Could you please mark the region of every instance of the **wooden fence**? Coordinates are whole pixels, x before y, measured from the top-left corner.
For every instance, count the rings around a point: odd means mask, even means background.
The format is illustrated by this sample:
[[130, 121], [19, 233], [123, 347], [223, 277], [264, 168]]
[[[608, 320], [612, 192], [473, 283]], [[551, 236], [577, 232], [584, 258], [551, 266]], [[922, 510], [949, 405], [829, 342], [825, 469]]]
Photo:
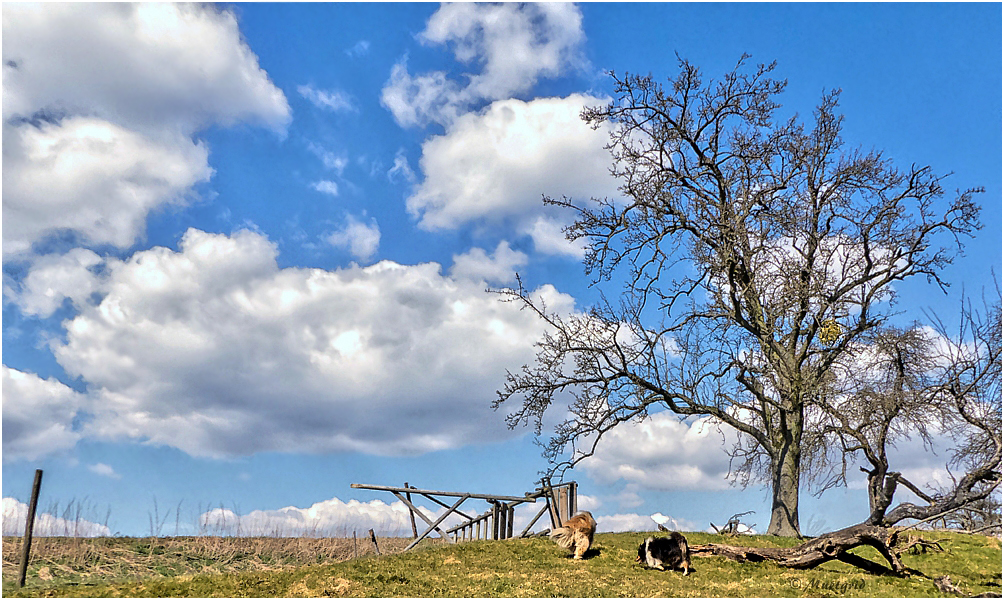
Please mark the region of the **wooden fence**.
[[[557, 527], [577, 511], [577, 485], [575, 481], [552, 485], [549, 478], [544, 478], [534, 492], [525, 493], [523, 497], [461, 492], [449, 492], [420, 489], [406, 484], [402, 487], [361, 484], [351, 484], [352, 488], [391, 492], [408, 507], [413, 525], [414, 540], [406, 549], [410, 549], [434, 531], [450, 543], [480, 539], [501, 540], [513, 538], [515, 506], [526, 503], [535, 503], [541, 498], [545, 504], [517, 537], [527, 537], [530, 530], [546, 511], [549, 515], [552, 529]], [[429, 518], [412, 503], [412, 495], [422, 496], [447, 510], [434, 521]], [[467, 499], [483, 499], [491, 506], [483, 513], [473, 516], [458, 510]], [[459, 524], [445, 530], [439, 525], [454, 512], [465, 520]], [[426, 522], [427, 528], [419, 535], [414, 525], [416, 516]], [[437, 497], [458, 498], [452, 505]]]

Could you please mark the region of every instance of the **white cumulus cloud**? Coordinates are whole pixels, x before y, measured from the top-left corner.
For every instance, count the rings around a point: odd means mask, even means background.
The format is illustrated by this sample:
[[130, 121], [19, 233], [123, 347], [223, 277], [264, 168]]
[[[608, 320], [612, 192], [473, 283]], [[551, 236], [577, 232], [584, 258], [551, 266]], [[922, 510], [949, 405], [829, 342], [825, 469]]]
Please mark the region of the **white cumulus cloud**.
[[491, 283], [509, 283], [515, 281], [516, 268], [527, 264], [528, 258], [525, 253], [512, 249], [507, 241], [501, 241], [490, 257], [482, 248], [473, 248], [466, 253], [452, 256], [454, 263], [451, 269], [451, 276], [485, 281]]
[[161, 131], [166, 128], [190, 133], [215, 122], [226, 125], [249, 120], [282, 130], [291, 118], [287, 100], [259, 66], [258, 59], [242, 39], [235, 14], [206, 5], [141, 3], [137, 4], [20, 3], [3, 5], [3, 120], [15, 116], [30, 117], [39, 111], [94, 115], [132, 129]]
[[348, 249], [353, 256], [361, 260], [367, 261], [373, 257], [378, 249], [381, 235], [380, 230], [375, 220], [371, 219], [371, 224], [361, 222], [351, 215], [347, 215], [345, 226], [340, 229], [329, 234], [325, 239], [333, 246]]
[[4, 461], [17, 460], [31, 460], [72, 448], [82, 436], [74, 428], [74, 422], [79, 412], [86, 407], [86, 397], [54, 379], [42, 379], [36, 374], [24, 372], [2, 365], [2, 407], [3, 457]]
[[[336, 497], [302, 508], [291, 506], [273, 510], [255, 510], [243, 515], [227, 508], [215, 508], [199, 516], [199, 526], [211, 533], [230, 535], [272, 535], [288, 537], [307, 535], [327, 535], [344, 536], [354, 531], [364, 532], [370, 529], [381, 535], [404, 535], [411, 531], [408, 507], [399, 501], [388, 504], [379, 500], [364, 502], [352, 499], [345, 502]], [[432, 511], [422, 510], [426, 515], [436, 519]], [[425, 524], [420, 518], [416, 518], [417, 524]]]
[[423, 143], [420, 165], [425, 177], [407, 200], [407, 207], [422, 228], [430, 230], [456, 228], [466, 223], [513, 221], [520, 233], [532, 236], [541, 251], [575, 254], [582, 251], [570, 248], [560, 231], [561, 222], [554, 219], [571, 217], [542, 204], [542, 196], [583, 198], [617, 196], [617, 181], [609, 173], [610, 157], [604, 146], [608, 139], [606, 128], [594, 130], [578, 117], [584, 106], [600, 104], [605, 100], [589, 96], [574, 94], [565, 98], [542, 98], [527, 102], [512, 99], [497, 101], [479, 114], [470, 113], [458, 118], [443, 135], [431, 137]]
[[654, 531], [658, 528], [649, 516], [632, 513], [619, 513], [611, 515], [594, 515], [597, 525], [597, 532], [649, 532]]
[[[411, 521], [408, 507], [400, 500], [389, 504], [379, 500], [364, 502], [353, 499], [344, 501], [336, 497], [304, 508], [290, 506], [273, 510], [255, 510], [243, 515], [224, 507], [213, 509], [199, 516], [199, 527], [212, 534], [235, 535], [274, 535], [278, 536], [329, 535], [344, 536], [373, 529], [378, 535], [402, 536], [411, 534]], [[542, 500], [518, 505], [514, 511], [513, 530], [516, 535], [524, 529], [542, 508]], [[446, 511], [438, 506], [431, 508], [421, 503], [432, 504], [418, 496], [411, 500], [427, 519], [434, 521]], [[483, 501], [471, 499], [462, 504], [457, 510], [469, 516], [481, 515], [485, 510]], [[462, 522], [464, 518], [452, 513], [438, 525], [444, 530]], [[538, 531], [551, 526], [546, 514], [536, 521], [530, 531]], [[426, 530], [429, 523], [416, 515], [416, 525], [420, 533]], [[429, 536], [436, 539], [440, 534], [433, 532]]]
[[[414, 454], [514, 436], [489, 405], [509, 369], [528, 362], [544, 326], [533, 316], [484, 292], [483, 283], [443, 276], [437, 263], [407, 266], [388, 261], [330, 271], [276, 266], [276, 247], [259, 233], [244, 231], [227, 236], [191, 229], [183, 236], [178, 252], [158, 246], [122, 261], [109, 259], [101, 275], [100, 295], [80, 308], [78, 316], [65, 322], [65, 338], [51, 343], [54, 354], [69, 374], [86, 380], [95, 413], [82, 432], [97, 438], [130, 439], [171, 446], [199, 456], [233, 456], [265, 451], [302, 452], [357, 451], [385, 455]], [[575, 302], [549, 285], [536, 290], [556, 311], [571, 312]]]
[[443, 71], [437, 71], [413, 76], [408, 72], [406, 58], [395, 65], [380, 98], [401, 126], [424, 125], [431, 121], [446, 124], [477, 102], [507, 98], [528, 91], [540, 77], [553, 77], [584, 64], [580, 49], [584, 40], [581, 11], [573, 4], [494, 4], [455, 3], [443, 5], [429, 20], [419, 39], [426, 44], [451, 46], [457, 60], [478, 70], [466, 76], [466, 86], [449, 79]]
[[31, 245], [51, 235], [74, 232], [83, 244], [126, 248], [143, 235], [146, 216], [159, 207], [186, 202], [192, 186], [211, 178], [206, 146], [191, 137], [207, 125], [252, 122], [283, 132], [291, 116], [284, 94], [274, 86], [241, 36], [234, 14], [206, 5], [170, 4], [126, 4], [26, 3], [3, 5], [3, 170], [4, 256], [30, 257]]
[[112, 466], [102, 463], [96, 463], [88, 466], [88, 470], [96, 474], [114, 479], [121, 479], [121, 475], [116, 472]]
[[[33, 535], [40, 537], [62, 536], [71, 537], [94, 537], [109, 536], [113, 533], [106, 525], [80, 518], [70, 520], [44, 512], [40, 512], [36, 514], [33, 529]], [[2, 498], [3, 536], [16, 535], [23, 535], [28, 511], [28, 505], [11, 497]]]
[[11, 298], [19, 307], [23, 314], [47, 317], [62, 306], [67, 298], [76, 306], [82, 306], [98, 288], [99, 282], [95, 269], [103, 265], [104, 260], [94, 252], [81, 248], [75, 248], [63, 255], [47, 255], [38, 259], [20, 285], [18, 289], [9, 291]]
[[5, 255], [27, 253], [33, 242], [63, 230], [76, 231], [88, 244], [108, 244], [124, 249], [144, 234], [146, 217], [152, 210], [166, 205], [185, 203], [191, 186], [209, 179], [214, 171], [208, 166], [208, 148], [184, 136], [149, 137], [103, 120], [90, 117], [72, 117], [55, 124], [4, 126], [3, 212], [5, 221], [3, 246]]
[[663, 412], [652, 415], [640, 423], [626, 422], [607, 433], [600, 441], [595, 455], [582, 461], [579, 466], [600, 483], [610, 483], [620, 480], [637, 485], [631, 491], [642, 489], [655, 490], [689, 489], [694, 490], [722, 490], [730, 487], [727, 478], [729, 461], [723, 441], [722, 432], [731, 441], [736, 434], [724, 427], [720, 430], [704, 417], [690, 423], [681, 421], [671, 413]]

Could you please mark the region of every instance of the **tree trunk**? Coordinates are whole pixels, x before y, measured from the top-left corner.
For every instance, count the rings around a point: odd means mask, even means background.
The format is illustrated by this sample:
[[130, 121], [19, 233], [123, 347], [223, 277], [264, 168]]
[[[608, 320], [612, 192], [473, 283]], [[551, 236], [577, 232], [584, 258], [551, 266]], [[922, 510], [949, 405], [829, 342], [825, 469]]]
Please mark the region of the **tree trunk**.
[[[760, 548], [740, 547], [723, 544], [709, 544], [690, 546], [691, 553], [695, 555], [718, 555], [742, 562], [746, 561], [759, 562], [767, 560], [772, 561], [783, 567], [803, 569], [815, 567], [831, 560], [839, 560], [877, 574], [889, 574], [905, 575], [910, 572], [903, 564], [893, 547], [896, 542], [896, 531], [884, 527], [865, 524], [860, 524], [834, 532], [825, 534], [792, 548]], [[890, 568], [849, 553], [848, 550], [861, 545], [873, 546], [889, 562]]]
[[798, 509], [800, 474], [802, 416], [799, 411], [782, 416], [782, 429], [778, 436], [775, 458], [771, 467], [772, 473], [772, 513], [766, 534], [788, 537], [800, 537]]

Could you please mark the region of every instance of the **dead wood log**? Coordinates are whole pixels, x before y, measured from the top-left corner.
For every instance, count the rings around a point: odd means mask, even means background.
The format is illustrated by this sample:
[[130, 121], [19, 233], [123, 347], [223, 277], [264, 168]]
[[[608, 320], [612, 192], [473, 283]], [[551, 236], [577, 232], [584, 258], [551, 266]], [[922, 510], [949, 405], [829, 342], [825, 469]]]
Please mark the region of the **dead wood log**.
[[935, 578], [933, 582], [936, 588], [943, 593], [948, 594], [952, 594], [958, 596], [968, 596], [964, 592], [953, 583], [948, 575]]
[[[859, 524], [844, 529], [822, 535], [791, 548], [754, 548], [711, 543], [689, 547], [692, 555], [717, 555], [741, 562], [753, 562], [772, 561], [783, 567], [802, 569], [812, 568], [832, 560], [838, 560], [876, 574], [892, 574], [904, 576], [914, 573], [903, 564], [895, 549], [897, 532], [889, 528], [873, 525]], [[872, 546], [889, 562], [890, 568], [847, 552], [857, 546]]]
[[952, 582], [950, 576], [946, 575], [945, 576], [934, 578], [933, 582], [936, 588], [943, 593], [947, 594], [951, 594], [962, 597], [975, 598], [988, 598], [1001, 597], [1000, 593], [990, 592], [986, 592], [975, 595], [971, 595], [965, 592]]

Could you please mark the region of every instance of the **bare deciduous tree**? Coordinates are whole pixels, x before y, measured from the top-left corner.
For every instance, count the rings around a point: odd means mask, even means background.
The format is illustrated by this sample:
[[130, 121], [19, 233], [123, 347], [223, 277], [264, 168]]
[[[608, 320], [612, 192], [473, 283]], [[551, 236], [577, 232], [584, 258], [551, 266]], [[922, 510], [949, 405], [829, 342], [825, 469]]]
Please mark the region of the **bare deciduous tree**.
[[[840, 560], [875, 573], [911, 574], [900, 557], [909, 546], [941, 547], [935, 542], [905, 536], [902, 531], [938, 519], [972, 532], [1000, 529], [1001, 437], [1001, 304], [999, 287], [996, 302], [977, 310], [964, 298], [957, 332], [950, 332], [938, 319], [934, 328], [878, 328], [869, 334], [871, 343], [833, 365], [832, 396], [812, 408], [821, 411], [822, 436], [838, 442], [839, 479], [845, 477], [849, 460], [865, 458], [871, 513], [865, 522], [822, 535], [793, 548], [773, 549], [737, 547], [723, 544], [708, 544], [691, 548], [697, 554], [714, 554], [738, 560], [769, 560], [792, 568], [810, 568], [831, 560]], [[946, 437], [954, 440], [948, 465], [964, 472], [947, 486], [909, 480], [892, 469], [889, 448], [899, 441], [918, 436], [927, 442]], [[873, 546], [889, 564], [889, 568], [849, 553], [850, 549], [863, 545]], [[909, 488], [923, 503], [902, 502], [890, 509], [899, 486]], [[897, 526], [907, 520], [915, 520], [914, 524]]]
[[[928, 520], [938, 517], [983, 526], [1001, 522], [993, 513], [994, 495], [1001, 483], [1001, 307], [999, 290], [997, 302], [977, 310], [964, 298], [957, 332], [951, 332], [936, 318], [934, 328], [915, 327], [904, 330], [892, 327], [879, 328], [870, 333], [870, 343], [835, 363], [831, 371], [841, 384], [833, 386], [834, 396], [813, 406], [823, 414], [819, 435], [831, 436], [837, 447], [840, 469], [831, 480], [845, 482], [849, 462], [862, 458], [868, 466], [860, 469], [866, 473], [870, 512], [866, 524], [890, 526], [908, 519]], [[964, 472], [948, 486], [926, 481], [912, 481], [892, 469], [888, 450], [902, 439], [919, 438], [931, 445], [934, 436], [953, 441], [947, 466]], [[890, 510], [895, 492], [903, 485], [926, 504], [918, 505], [905, 501]]]
[[577, 220], [566, 232], [568, 239], [588, 241], [585, 265], [597, 285], [614, 280], [626, 281], [616, 303], [605, 301], [585, 314], [561, 317], [519, 286], [499, 293], [535, 312], [552, 327], [539, 343], [536, 362], [509, 376], [494, 405], [520, 401], [507, 417], [510, 427], [533, 422], [539, 435], [546, 408], [567, 396], [571, 416], [557, 427], [545, 450], [558, 472], [591, 455], [605, 431], [659, 409], [682, 415], [708, 415], [740, 432], [743, 442], [733, 450], [735, 474], [740, 483], [764, 480], [772, 492], [771, 534], [799, 535], [798, 500], [804, 469], [823, 450], [806, 413], [827, 391], [832, 366], [893, 315], [896, 282], [922, 275], [943, 288], [941, 273], [961, 247], [959, 240], [980, 227], [974, 189], [947, 195], [938, 176], [928, 167], [895, 168], [880, 152], [846, 148], [841, 136], [842, 117], [837, 113], [839, 91], [826, 92], [807, 127], [796, 117], [779, 121], [777, 99], [786, 83], [772, 78], [773, 64], [750, 68], [745, 57], [720, 80], [705, 82], [696, 67], [681, 59], [681, 72], [664, 86], [650, 77], [613, 75], [617, 96], [609, 105], [583, 110], [582, 118], [596, 126], [609, 122], [615, 127], [608, 147], [624, 198], [597, 198], [580, 205], [567, 198], [544, 200], [577, 212]]

